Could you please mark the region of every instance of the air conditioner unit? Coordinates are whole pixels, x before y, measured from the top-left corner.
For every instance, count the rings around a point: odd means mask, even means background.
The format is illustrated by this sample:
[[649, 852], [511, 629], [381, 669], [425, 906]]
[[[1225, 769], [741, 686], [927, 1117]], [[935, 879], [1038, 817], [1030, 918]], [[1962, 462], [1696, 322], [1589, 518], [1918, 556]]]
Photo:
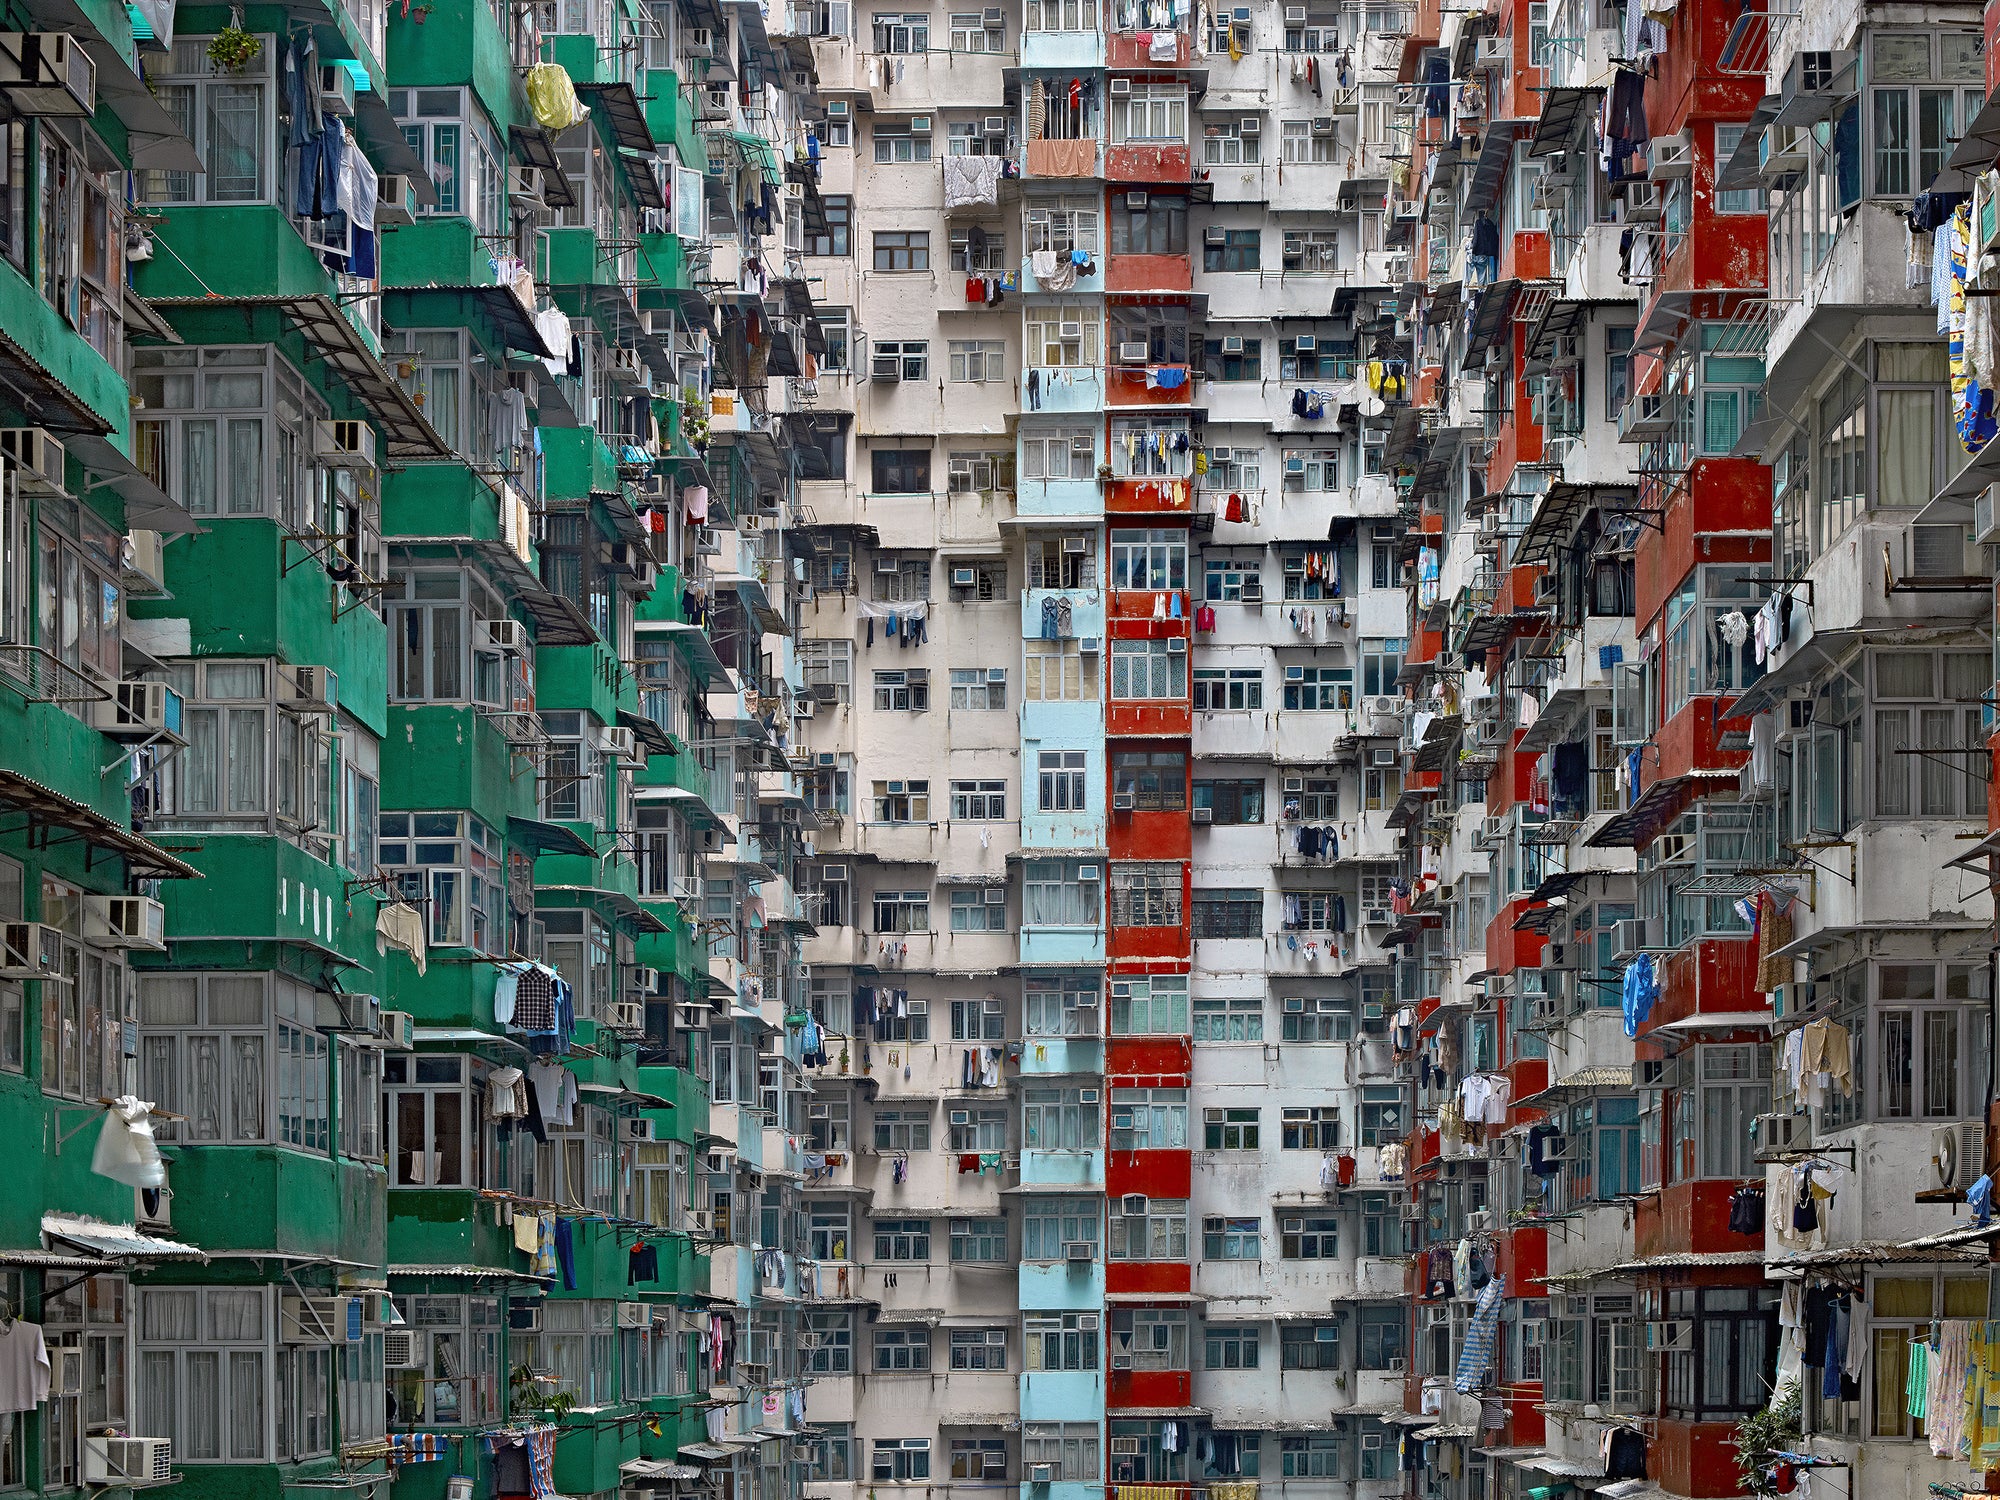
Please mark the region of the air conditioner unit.
[[383, 1355], [385, 1368], [391, 1370], [426, 1370], [429, 1365], [429, 1337], [426, 1332], [405, 1328], [389, 1328], [383, 1332]]
[[1645, 1323], [1645, 1341], [1647, 1350], [1654, 1353], [1673, 1352], [1685, 1352], [1692, 1348], [1692, 1319], [1649, 1321]]
[[1613, 930], [1613, 959], [1634, 957], [1645, 950], [1658, 946], [1651, 919], [1637, 918], [1615, 922]]
[[1311, 121], [1311, 133], [1316, 136], [1332, 135], [1335, 130], [1335, 122], [1333, 117], [1329, 116], [1313, 117]]
[[1936, 1172], [1936, 1186], [1942, 1190], [1963, 1192], [1984, 1176], [1985, 1132], [1983, 1122], [1969, 1121], [1933, 1127], [1931, 1160]]
[[611, 1002], [606, 1027], [614, 1033], [635, 1034], [645, 1031], [645, 1006], [644, 1001], [620, 1000]]
[[1143, 341], [1121, 341], [1118, 346], [1118, 359], [1121, 364], [1142, 364], [1147, 361], [1150, 347], [1148, 343]]
[[1149, 207], [1150, 197], [1147, 191], [1126, 191], [1124, 198], [1126, 209], [1134, 211], [1144, 211]]
[[929, 115], [911, 116], [909, 124], [910, 132], [913, 135], [927, 135], [932, 133], [932, 120]]
[[1113, 793], [1112, 802], [1113, 811], [1133, 811], [1136, 807], [1136, 798], [1134, 793], [1128, 792]]
[[542, 169], [532, 166], [516, 164], [510, 168], [507, 191], [510, 206], [538, 211], [545, 206], [545, 181]]
[[1393, 913], [1390, 908], [1366, 908], [1363, 913], [1363, 925], [1387, 925], [1392, 921]]
[[[1133, 1356], [1129, 1354], [1113, 1354], [1110, 1361], [1111, 1367], [1114, 1371], [1121, 1370], [1131, 1370], [1134, 1366]], [[1138, 1439], [1117, 1439], [1113, 1438], [1114, 1453], [1119, 1442], [1131, 1442], [1137, 1445]]]
[[376, 444], [374, 430], [365, 423], [355, 420], [317, 420], [314, 425], [314, 457], [320, 462], [335, 468], [374, 468], [376, 463]]
[[651, 1308], [644, 1303], [618, 1302], [616, 1313], [616, 1326], [620, 1328], [646, 1328], [650, 1326]]
[[1081, 654], [1090, 655], [1098, 654], [1101, 649], [1101, 640], [1097, 637], [1080, 637], [1079, 642], [1079, 650]]
[[171, 1442], [168, 1438], [100, 1436], [86, 1435], [81, 1438], [81, 1476], [85, 1484], [126, 1488], [168, 1484], [173, 1483]]
[[1009, 125], [1009, 118], [1005, 115], [991, 115], [983, 118], [984, 133], [988, 136], [1004, 136], [1008, 133]]
[[1485, 67], [1508, 67], [1511, 61], [1511, 38], [1502, 36], [1480, 38], [1476, 44], [1475, 65]]
[[280, 705], [292, 712], [311, 715], [332, 715], [337, 712], [338, 702], [337, 674], [330, 667], [314, 664], [281, 667], [279, 674]]
[[1213, 807], [1195, 807], [1190, 810], [1190, 820], [1191, 824], [1200, 826], [1211, 825], [1213, 821]]
[[828, 102], [826, 106], [827, 119], [848, 119], [851, 113], [849, 100], [834, 100]]
[[1081, 322], [1064, 322], [1059, 325], [1059, 338], [1064, 340], [1081, 339], [1083, 331]]
[[62, 935], [59, 929], [39, 923], [9, 922], [0, 926], [0, 979], [42, 979], [68, 983], [62, 964]]
[[1283, 11], [1284, 23], [1288, 26], [1305, 26], [1307, 17], [1307, 11], [1305, 6], [1286, 6]]
[[162, 682], [128, 681], [117, 684], [109, 698], [91, 705], [91, 720], [93, 727], [107, 734], [148, 736], [160, 732], [178, 734], [182, 726], [182, 698], [170, 687]]
[[709, 27], [690, 27], [683, 30], [684, 52], [690, 57], [700, 57], [709, 58], [714, 56], [714, 31]]
[[620, 1135], [623, 1140], [634, 1142], [652, 1142], [657, 1140], [656, 1123], [653, 1119], [646, 1117], [629, 1117], [620, 1121]]
[[384, 1050], [408, 1051], [413, 1049], [415, 1024], [413, 1012], [384, 1010], [380, 1015], [379, 1038]]
[[1386, 1372], [1394, 1374], [1403, 1374], [1406, 1368], [1406, 1361], [1404, 1357], [1398, 1356], [1387, 1359]]
[[164, 952], [166, 947], [164, 935], [164, 906], [160, 901], [144, 896], [86, 894], [84, 898], [84, 935], [86, 940], [105, 947]]
[[20, 113], [40, 117], [88, 117], [96, 114], [95, 61], [78, 38], [67, 33], [0, 33], [0, 91]]
[[1756, 1116], [1755, 1137], [1758, 1150], [1768, 1152], [1788, 1152], [1809, 1149], [1811, 1137], [1810, 1116], [1805, 1114], [1773, 1113]]
[[1170, 654], [1178, 654], [1185, 653], [1188, 648], [1188, 641], [1186, 637], [1171, 637], [1167, 642], [1167, 647]]
[[1852, 50], [1806, 49], [1794, 53], [1787, 68], [1781, 94], [1788, 101], [1800, 96], [1826, 93], [1836, 88], [1843, 76], [1854, 70], [1858, 54]]
[[1131, 79], [1123, 77], [1115, 77], [1110, 82], [1109, 91], [1112, 96], [1116, 97], [1129, 95], [1131, 91]]
[[1261, 135], [1261, 117], [1245, 117], [1239, 121], [1238, 132], [1239, 136], [1253, 137]]
[[329, 64], [320, 66], [318, 83], [320, 111], [346, 117], [353, 117], [356, 107], [356, 83], [354, 75], [346, 68], [338, 64]]
[[1029, 1466], [1029, 1481], [1031, 1485], [1045, 1486], [1054, 1483], [1058, 1470], [1055, 1464], [1036, 1464]]
[[281, 1300], [280, 1339], [284, 1343], [321, 1344], [347, 1341], [349, 1322], [349, 1298], [343, 1296], [313, 1297], [287, 1296]]
[[601, 731], [600, 748], [607, 757], [628, 764], [641, 764], [642, 760], [636, 730], [623, 726], [608, 726]]
[[1000, 30], [1004, 28], [1004, 7], [985, 7], [983, 14], [983, 29], [990, 31]]
[[631, 972], [629, 983], [630, 992], [640, 995], [650, 995], [659, 990], [661, 982], [661, 971], [657, 968], [649, 966], [635, 966]]
[[0, 429], [0, 453], [11, 459], [18, 469], [17, 480], [22, 493], [32, 495], [65, 495], [65, 467], [66, 451], [62, 443], [42, 428], [26, 427]]
[[488, 649], [516, 655], [525, 653], [531, 648], [526, 625], [520, 621], [507, 619], [503, 620], [482, 620], [477, 623], [478, 644]]
[[1210, 226], [1205, 230], [1204, 241], [1206, 245], [1223, 246], [1227, 244], [1227, 233], [1224, 226]]
[[1308, 334], [1297, 335], [1294, 341], [1295, 351], [1299, 353], [1316, 353], [1317, 343], [1316, 335]]
[[694, 1210], [689, 1212], [688, 1217], [689, 1229], [692, 1234], [706, 1235], [710, 1232], [711, 1217], [710, 1210]]
[[1397, 760], [1397, 753], [1394, 749], [1386, 748], [1376, 748], [1369, 751], [1369, 763], [1372, 768], [1382, 769], [1395, 767]]
[[412, 180], [406, 174], [379, 174], [377, 186], [376, 225], [378, 229], [415, 223], [415, 210], [417, 201]]
[[1222, 352], [1226, 354], [1241, 354], [1244, 350], [1244, 340], [1242, 336], [1225, 336], [1222, 340]]
[[1068, 1262], [1093, 1262], [1096, 1258], [1096, 1247], [1093, 1242], [1085, 1241], [1065, 1242], [1063, 1255]]

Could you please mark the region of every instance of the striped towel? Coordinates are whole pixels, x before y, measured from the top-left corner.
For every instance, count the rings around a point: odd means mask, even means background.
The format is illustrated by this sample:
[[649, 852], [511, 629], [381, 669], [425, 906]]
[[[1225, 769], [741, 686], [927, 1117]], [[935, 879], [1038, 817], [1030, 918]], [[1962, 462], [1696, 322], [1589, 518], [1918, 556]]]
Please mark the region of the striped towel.
[[1494, 1367], [1501, 1302], [1505, 1294], [1506, 1277], [1495, 1275], [1481, 1291], [1472, 1314], [1454, 1378], [1454, 1388], [1461, 1393], [1470, 1393], [1484, 1384]]

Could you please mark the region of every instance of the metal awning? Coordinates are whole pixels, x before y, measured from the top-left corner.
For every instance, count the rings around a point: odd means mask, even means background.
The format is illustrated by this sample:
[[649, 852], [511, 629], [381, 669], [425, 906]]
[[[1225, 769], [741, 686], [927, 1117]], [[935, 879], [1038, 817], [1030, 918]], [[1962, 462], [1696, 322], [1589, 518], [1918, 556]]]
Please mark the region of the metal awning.
[[620, 1464], [621, 1482], [642, 1485], [651, 1480], [683, 1481], [700, 1479], [704, 1471], [697, 1465], [680, 1464], [665, 1460], [632, 1459]]
[[1479, 154], [1471, 175], [1462, 212], [1467, 215], [1476, 215], [1495, 206], [1512, 157], [1514, 133], [1512, 124], [1502, 122], [1490, 126], [1482, 142]]
[[588, 82], [579, 80], [574, 84], [578, 94], [604, 115], [610, 125], [617, 145], [627, 150], [649, 155], [655, 152], [656, 145], [635, 91], [631, 84], [622, 81], [608, 82]]
[[510, 844], [520, 846], [537, 855], [554, 854], [592, 857], [595, 851], [591, 843], [572, 830], [559, 823], [510, 814], [507, 820], [507, 836]]
[[404, 136], [402, 124], [392, 114], [382, 93], [372, 89], [357, 92], [352, 131], [366, 154], [380, 171], [404, 175], [412, 181], [417, 201], [426, 206], [436, 205], [439, 199], [436, 187], [423, 160]]
[[1945, 162], [1947, 169], [1978, 170], [1990, 165], [2000, 153], [2000, 92], [1986, 102], [1967, 127]]
[[1600, 297], [1569, 298], [1557, 295], [1550, 298], [1527, 335], [1524, 358], [1531, 361], [1552, 359], [1558, 342], [1577, 336], [1584, 331], [1595, 308], [1619, 305], [1634, 306], [1632, 299]]
[[1468, 366], [1480, 360], [1488, 349], [1497, 346], [1503, 331], [1511, 329], [1513, 305], [1522, 283], [1515, 277], [1492, 282], [1481, 290], [1462, 358], [1462, 365]]
[[619, 727], [631, 730], [649, 755], [674, 756], [678, 754], [670, 735], [650, 719], [627, 710], [621, 709], [617, 711], [617, 722]]
[[330, 295], [275, 295], [239, 296], [185, 296], [152, 299], [154, 307], [169, 311], [241, 311], [247, 316], [263, 309], [274, 310], [290, 321], [321, 362], [346, 386], [353, 399], [384, 432], [390, 457], [408, 459], [446, 458], [452, 454], [449, 446], [432, 427], [408, 393], [393, 378], [345, 314], [340, 304]]
[[570, 351], [553, 349], [545, 341], [535, 322], [532, 310], [526, 308], [511, 287], [499, 285], [456, 285], [426, 284], [415, 286], [396, 286], [383, 289], [386, 299], [415, 295], [452, 295], [470, 304], [494, 323], [508, 348], [523, 350], [542, 358], [566, 359]]
[[1461, 1440], [1479, 1436], [1482, 1430], [1477, 1424], [1442, 1424], [1420, 1429], [1413, 1434], [1414, 1438], [1420, 1441], [1451, 1440]]
[[1588, 848], [1638, 848], [1649, 842], [1662, 828], [1706, 792], [1740, 784], [1741, 772], [1734, 770], [1701, 770], [1657, 780], [1647, 786], [1634, 804], [1627, 811], [1611, 818], [1585, 842]]
[[41, 1234], [49, 1242], [72, 1246], [110, 1260], [136, 1262], [206, 1260], [207, 1256], [197, 1247], [147, 1234], [130, 1225], [120, 1225], [71, 1215], [45, 1214], [41, 1222]]
[[668, 926], [646, 907], [624, 892], [609, 888], [578, 885], [554, 885], [536, 887], [537, 897], [554, 896], [563, 899], [545, 904], [546, 909], [590, 908], [614, 921], [629, 921], [640, 934], [664, 933]]
[[1545, 491], [1511, 555], [1513, 565], [1545, 561], [1592, 509], [1636, 503], [1637, 490], [1631, 485], [1558, 482]]
[[199, 529], [185, 507], [141, 472], [128, 457], [101, 435], [80, 433], [69, 440], [69, 451], [83, 461], [89, 488], [109, 487], [124, 503], [127, 528], [150, 530], [166, 535], [189, 534]]
[[125, 859], [133, 879], [200, 879], [200, 871], [150, 841], [56, 791], [12, 770], [0, 770], [0, 815], [25, 814], [26, 825], [12, 832], [29, 836], [30, 845], [46, 844], [49, 830], [63, 830], [96, 851]]
[[619, 158], [636, 204], [643, 209], [664, 210], [668, 204], [651, 162], [656, 159], [651, 152], [642, 153], [631, 150], [620, 151]]
[[1564, 871], [1548, 876], [1533, 889], [1525, 899], [1530, 902], [1545, 902], [1565, 896], [1588, 878], [1592, 871]]
[[1529, 157], [1545, 157], [1564, 150], [1574, 137], [1578, 123], [1587, 117], [1586, 112], [1595, 109], [1605, 90], [1601, 85], [1545, 88], [1542, 95], [1542, 111], [1530, 140]]
[[386, 1272], [393, 1277], [423, 1278], [530, 1284], [546, 1287], [553, 1284], [555, 1277], [475, 1264], [390, 1264]]
[[730, 684], [729, 672], [716, 653], [704, 629], [691, 623], [675, 621], [637, 621], [634, 628], [641, 639], [658, 635], [667, 635], [681, 649], [697, 679], [697, 685], [703, 688], [726, 687]]
[[576, 206], [575, 190], [568, 180], [551, 138], [546, 131], [538, 127], [515, 125], [510, 129], [510, 141], [513, 152], [524, 164], [537, 168], [542, 178], [542, 197], [549, 208], [568, 208]]
[[114, 430], [112, 423], [99, 414], [8, 333], [0, 329], [0, 387], [33, 423], [65, 438], [78, 434], [105, 434]]
[[1594, 690], [1587, 687], [1561, 687], [1553, 693], [1515, 747], [1517, 751], [1539, 753], [1561, 742], [1573, 730], [1580, 734], [1583, 728], [1576, 716]]
[[1700, 1013], [1678, 1020], [1664, 1023], [1649, 1030], [1656, 1032], [1726, 1031], [1748, 1029], [1769, 1029], [1776, 1019], [1770, 1010]]
[[[1754, 716], [1777, 706], [1785, 700], [1793, 689], [1804, 686], [1865, 640], [1869, 633], [1859, 630], [1832, 630], [1816, 633], [1789, 651], [1783, 661], [1771, 663], [1765, 675], [1730, 702], [1723, 716], [1734, 718]], [[1898, 637], [1908, 638], [1911, 632], [1897, 632]]]
[[1629, 1092], [1633, 1086], [1634, 1068], [1629, 1064], [1586, 1067], [1557, 1081], [1541, 1091], [1515, 1100], [1516, 1107], [1548, 1109], [1599, 1094]]
[[1767, 96], [1758, 102], [1728, 160], [1719, 164], [1715, 184], [1716, 191], [1759, 190], [1768, 187], [1762, 175], [1762, 147], [1764, 130], [1776, 115], [1779, 101], [1775, 96]]

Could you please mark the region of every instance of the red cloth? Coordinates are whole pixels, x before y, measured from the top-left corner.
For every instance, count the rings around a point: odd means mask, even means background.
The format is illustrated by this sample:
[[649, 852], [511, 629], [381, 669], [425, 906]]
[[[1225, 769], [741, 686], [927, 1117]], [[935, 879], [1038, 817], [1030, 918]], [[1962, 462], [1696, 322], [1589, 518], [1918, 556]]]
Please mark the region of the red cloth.
[[985, 295], [985, 283], [982, 278], [972, 277], [967, 279], [965, 295], [968, 302], [973, 303], [982, 303], [986, 300]]

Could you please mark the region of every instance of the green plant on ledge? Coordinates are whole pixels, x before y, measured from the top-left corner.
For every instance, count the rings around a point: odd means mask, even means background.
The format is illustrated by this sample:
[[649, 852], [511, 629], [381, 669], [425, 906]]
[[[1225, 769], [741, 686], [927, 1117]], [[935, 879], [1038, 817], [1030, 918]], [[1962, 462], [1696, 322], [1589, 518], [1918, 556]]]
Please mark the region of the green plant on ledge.
[[1739, 1475], [1743, 1491], [1757, 1495], [1775, 1494], [1770, 1473], [1777, 1451], [1796, 1451], [1801, 1437], [1802, 1387], [1796, 1380], [1787, 1380], [1776, 1392], [1770, 1406], [1743, 1419], [1733, 1440], [1738, 1452]]
[[259, 37], [243, 28], [234, 20], [211, 39], [205, 51], [209, 61], [222, 71], [232, 74], [242, 74], [261, 53], [263, 44]]
[[575, 1407], [575, 1398], [571, 1393], [555, 1388], [552, 1379], [536, 1375], [530, 1366], [523, 1363], [511, 1372], [509, 1384], [510, 1408], [516, 1412], [536, 1411], [555, 1419], [565, 1417]]

